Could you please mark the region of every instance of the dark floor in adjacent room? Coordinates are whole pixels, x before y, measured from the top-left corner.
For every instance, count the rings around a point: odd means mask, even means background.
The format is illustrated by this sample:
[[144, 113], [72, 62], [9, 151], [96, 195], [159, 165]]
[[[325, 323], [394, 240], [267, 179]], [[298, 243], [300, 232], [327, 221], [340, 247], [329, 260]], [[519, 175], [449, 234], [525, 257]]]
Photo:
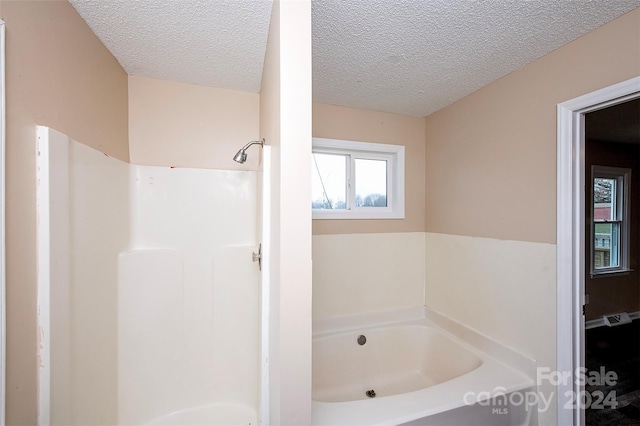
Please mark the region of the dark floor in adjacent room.
[[586, 330], [586, 366], [589, 371], [600, 371], [600, 367], [604, 365], [605, 371], [613, 371], [619, 376], [615, 385], [586, 385], [585, 389], [592, 397], [592, 404], [597, 403], [601, 395], [606, 396], [610, 392], [615, 392], [614, 400], [618, 405], [614, 408], [607, 407], [607, 399], [601, 402], [604, 408], [591, 408], [586, 410], [586, 426], [609, 426], [640, 425], [640, 320], [636, 320], [629, 324], [612, 327], [600, 327]]

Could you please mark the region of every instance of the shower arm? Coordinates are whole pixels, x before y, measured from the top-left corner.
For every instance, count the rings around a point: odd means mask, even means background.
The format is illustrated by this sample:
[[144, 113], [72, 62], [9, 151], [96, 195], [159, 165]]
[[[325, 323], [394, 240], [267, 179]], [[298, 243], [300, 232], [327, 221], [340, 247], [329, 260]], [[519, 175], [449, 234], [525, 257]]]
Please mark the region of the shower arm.
[[264, 137], [262, 140], [256, 141], [251, 141], [241, 148], [241, 151], [245, 151], [251, 146], [255, 144], [259, 144], [262, 148], [264, 145], [265, 141]]

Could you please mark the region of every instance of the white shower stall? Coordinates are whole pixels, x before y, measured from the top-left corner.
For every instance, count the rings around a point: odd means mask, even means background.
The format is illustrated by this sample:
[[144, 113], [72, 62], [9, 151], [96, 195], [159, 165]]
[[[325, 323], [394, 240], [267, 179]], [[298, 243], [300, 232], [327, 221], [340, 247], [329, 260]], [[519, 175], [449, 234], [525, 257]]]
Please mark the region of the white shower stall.
[[258, 263], [252, 260], [262, 237], [262, 209], [263, 172], [141, 166], [128, 164], [81, 144], [50, 128], [38, 127], [38, 232], [39, 414], [39, 424], [124, 424], [257, 425], [261, 420], [261, 389], [265, 386], [266, 334], [260, 329], [269, 313], [261, 307], [263, 283]]

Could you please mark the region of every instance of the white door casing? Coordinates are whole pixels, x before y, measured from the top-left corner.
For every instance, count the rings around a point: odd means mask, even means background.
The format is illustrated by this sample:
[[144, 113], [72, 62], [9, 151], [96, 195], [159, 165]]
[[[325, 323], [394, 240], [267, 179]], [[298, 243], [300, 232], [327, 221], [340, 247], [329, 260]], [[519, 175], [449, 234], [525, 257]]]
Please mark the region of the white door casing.
[[6, 122], [5, 118], [6, 114], [5, 93], [5, 23], [0, 19], [0, 426], [4, 426], [5, 422], [6, 388], [6, 312], [5, 289], [6, 277], [5, 212], [6, 208], [5, 201], [5, 142]]
[[585, 233], [584, 228], [585, 206], [584, 118], [585, 114], [640, 97], [640, 76], [561, 103], [557, 107], [558, 132], [557, 137], [557, 371], [569, 373], [570, 380], [561, 382], [557, 387], [558, 417], [558, 425], [584, 425], [584, 410], [573, 404], [584, 387], [576, 383], [576, 369], [584, 366], [584, 320], [582, 312], [585, 280], [584, 273]]

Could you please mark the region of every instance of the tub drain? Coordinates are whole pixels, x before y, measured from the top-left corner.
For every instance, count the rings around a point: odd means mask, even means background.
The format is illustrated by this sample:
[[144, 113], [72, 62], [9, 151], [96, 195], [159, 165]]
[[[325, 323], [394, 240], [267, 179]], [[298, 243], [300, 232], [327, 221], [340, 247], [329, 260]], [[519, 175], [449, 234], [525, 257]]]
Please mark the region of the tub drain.
[[376, 395], [375, 391], [372, 389], [370, 390], [368, 390], [365, 392], [366, 396], [370, 398], [374, 398]]

